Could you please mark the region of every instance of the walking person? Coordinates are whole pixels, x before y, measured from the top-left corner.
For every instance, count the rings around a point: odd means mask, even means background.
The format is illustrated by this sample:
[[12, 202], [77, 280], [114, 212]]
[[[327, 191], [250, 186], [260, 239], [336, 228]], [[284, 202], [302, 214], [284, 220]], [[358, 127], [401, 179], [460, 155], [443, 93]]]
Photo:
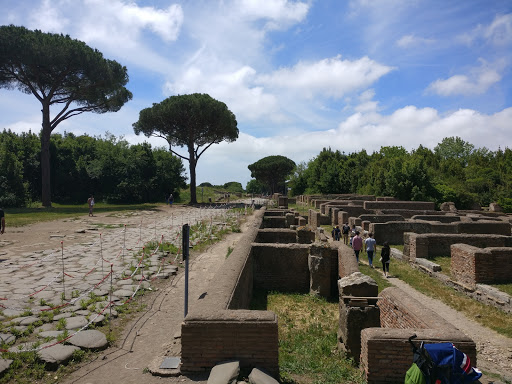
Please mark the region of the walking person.
[[342, 235], [344, 243], [344, 244], [349, 245], [349, 236], [350, 228], [348, 224], [349, 223], [345, 223], [342, 228]]
[[89, 209], [89, 217], [94, 216], [93, 213], [94, 204], [95, 204], [93, 195], [91, 195], [87, 201]]
[[356, 230], [355, 235], [352, 240], [352, 247], [354, 251], [356, 258], [356, 259], [359, 264], [359, 254], [363, 246], [363, 241], [361, 237], [359, 235], [359, 231], [357, 231]]
[[334, 238], [335, 241], [339, 241], [341, 237], [341, 231], [339, 227], [340, 226], [336, 226], [333, 230]]
[[373, 237], [373, 233], [370, 232], [367, 239], [365, 239], [364, 244], [365, 242], [365, 247], [368, 258], [370, 268], [374, 268], [373, 265], [373, 256], [375, 251], [376, 241]]
[[171, 192], [168, 199], [169, 206], [172, 207], [173, 202], [174, 200], [173, 195]]
[[388, 242], [384, 242], [383, 246], [381, 250], [381, 259], [384, 274], [387, 279], [389, 274], [390, 254], [390, 248]]
[[3, 234], [5, 231], [5, 214], [3, 209], [1, 207], [0, 210], [0, 234]]

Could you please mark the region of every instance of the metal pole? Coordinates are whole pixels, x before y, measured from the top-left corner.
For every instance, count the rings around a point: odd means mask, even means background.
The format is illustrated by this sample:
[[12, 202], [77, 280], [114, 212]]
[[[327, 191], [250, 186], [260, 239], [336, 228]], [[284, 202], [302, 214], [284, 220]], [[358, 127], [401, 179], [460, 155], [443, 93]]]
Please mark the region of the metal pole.
[[62, 275], [63, 273], [62, 280], [63, 288], [64, 298], [65, 300], [65, 273], [64, 260], [63, 245], [63, 241], [61, 241], [61, 245], [62, 263]]
[[184, 304], [184, 317], [186, 317], [188, 312], [188, 285], [189, 263], [189, 233], [190, 228], [188, 224], [184, 224], [183, 227], [183, 261], [185, 261], [185, 281]]
[[110, 264], [111, 269], [110, 274], [110, 282], [109, 301], [109, 334], [111, 333], [112, 329], [111, 330], [112, 318], [112, 303], [113, 283], [113, 263]]
[[126, 246], [126, 223], [124, 226], [124, 231], [123, 248], [122, 259], [124, 263], [125, 252]]

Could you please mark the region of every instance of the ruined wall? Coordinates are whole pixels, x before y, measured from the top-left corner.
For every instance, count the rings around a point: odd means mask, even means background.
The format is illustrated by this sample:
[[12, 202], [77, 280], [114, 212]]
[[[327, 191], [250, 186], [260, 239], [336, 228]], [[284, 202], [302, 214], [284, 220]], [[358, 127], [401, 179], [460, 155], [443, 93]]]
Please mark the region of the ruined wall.
[[392, 221], [385, 223], [371, 223], [368, 230], [373, 233], [377, 244], [381, 245], [386, 241], [390, 244], [404, 244], [404, 232], [425, 233], [429, 233], [433, 230], [431, 224], [423, 221]]
[[512, 283], [512, 248], [500, 247], [479, 248], [468, 244], [453, 244], [451, 247], [451, 272], [453, 277], [458, 281], [474, 289], [475, 289], [477, 284]]
[[476, 346], [474, 341], [435, 313], [425, 308], [422, 304], [394, 286], [381, 291], [378, 303], [381, 315], [381, 328], [369, 328], [361, 330], [361, 349], [360, 368], [369, 384], [404, 382], [405, 375], [412, 362], [413, 356], [408, 338], [414, 334], [418, 336], [416, 341], [417, 345], [422, 341], [429, 343], [452, 342], [456, 347], [469, 356], [473, 366], [477, 366], [476, 355]]
[[512, 246], [512, 236], [480, 234], [449, 234], [431, 233], [427, 234], [405, 233], [404, 238], [404, 249], [403, 254], [405, 259], [413, 261], [419, 258], [429, 259], [440, 256], [449, 256], [451, 245], [458, 243], [468, 244], [479, 248], [494, 247], [507, 247]]
[[447, 223], [458, 222], [462, 221], [460, 216], [446, 215], [415, 215], [410, 218], [413, 220], [433, 221], [437, 221], [443, 223]]
[[426, 343], [431, 343], [452, 342], [458, 349], [467, 354], [470, 358], [472, 366], [477, 366], [476, 361], [476, 345], [471, 339], [456, 329], [443, 330], [437, 329], [408, 329], [408, 330], [384, 328], [366, 328], [361, 331], [361, 352], [360, 367], [368, 384], [379, 384], [402, 383], [404, 382], [406, 372], [410, 367], [413, 361], [413, 355], [407, 338], [415, 334], [418, 336], [416, 340], [417, 346], [422, 340]]
[[308, 265], [309, 245], [293, 244], [260, 244], [254, 243], [252, 247], [252, 253], [254, 273], [254, 289], [259, 289], [271, 291], [274, 290], [284, 292], [293, 292], [308, 293], [310, 280]]
[[254, 242], [261, 243], [297, 243], [297, 231], [292, 229], [272, 228], [268, 228], [264, 229], [260, 229]]
[[385, 214], [381, 215], [373, 214], [363, 214], [365, 215], [360, 215], [359, 218], [363, 221], [368, 221], [372, 223], [384, 223], [392, 221], [404, 221], [404, 217], [400, 215], [395, 215]]
[[252, 243], [256, 237], [263, 218], [263, 211], [257, 211], [255, 220], [244, 236], [237, 244], [234, 250], [215, 276], [204, 295], [200, 295], [201, 305], [195, 305], [183, 322], [181, 332], [181, 372], [208, 371], [220, 361], [231, 359], [238, 359], [244, 368], [261, 367], [273, 375], [279, 375], [278, 354], [278, 336], [277, 317], [272, 311], [247, 311], [252, 296], [253, 280], [253, 268], [251, 255]]
[[417, 210], [435, 210], [435, 202], [407, 201], [366, 201], [364, 204], [364, 208], [368, 210], [396, 209]]

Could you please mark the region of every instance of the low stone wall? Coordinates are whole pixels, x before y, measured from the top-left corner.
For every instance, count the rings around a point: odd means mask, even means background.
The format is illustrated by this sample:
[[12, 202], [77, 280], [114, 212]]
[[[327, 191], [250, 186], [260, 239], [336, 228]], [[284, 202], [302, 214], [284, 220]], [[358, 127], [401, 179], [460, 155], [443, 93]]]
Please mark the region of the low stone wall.
[[331, 224], [331, 220], [328, 215], [323, 215], [316, 211], [311, 209], [309, 210], [308, 219], [308, 223], [312, 228], [316, 228], [322, 225], [329, 225]]
[[380, 209], [376, 212], [384, 215], [390, 214], [395, 215], [399, 215], [406, 219], [409, 219], [416, 215], [442, 215], [443, 213], [444, 212], [433, 210], [418, 210], [398, 209]]
[[414, 334], [418, 336], [415, 342], [435, 343], [450, 342], [470, 357], [472, 365], [476, 367], [476, 346], [474, 341], [435, 313], [425, 308], [422, 304], [399, 289], [394, 287], [384, 289], [381, 293], [378, 303], [381, 316], [381, 328], [369, 328], [361, 330], [361, 350], [360, 367], [366, 379], [369, 384], [403, 382], [407, 371], [412, 364], [413, 356], [408, 338]]
[[403, 216], [399, 215], [395, 215], [385, 214], [381, 215], [373, 214], [363, 214], [365, 215], [360, 215], [359, 218], [363, 221], [368, 221], [372, 223], [384, 223], [392, 221], [403, 221], [405, 220]]
[[471, 245], [479, 248], [494, 247], [508, 247], [512, 246], [512, 236], [480, 234], [450, 234], [430, 233], [428, 234], [404, 233], [404, 248], [403, 255], [406, 260], [414, 261], [419, 258], [429, 259], [440, 256], [449, 256], [451, 251], [450, 248], [453, 244], [461, 243]]
[[372, 214], [375, 212], [362, 208], [364, 207], [358, 206], [354, 206], [348, 205], [342, 207], [342, 210], [347, 213], [348, 217], [358, 217], [361, 215], [368, 214]]
[[476, 290], [477, 284], [512, 283], [512, 248], [500, 247], [479, 248], [468, 244], [453, 244], [451, 247], [451, 275], [458, 281]]
[[310, 285], [310, 278], [308, 266], [309, 245], [293, 244], [264, 244], [252, 243], [252, 254], [254, 278], [253, 283], [254, 289], [259, 289], [271, 291], [308, 293]]
[[410, 221], [400, 222], [395, 221], [384, 223], [374, 223], [370, 224], [370, 231], [374, 233], [374, 237], [379, 245], [386, 241], [392, 244], [404, 244], [404, 233], [409, 232], [420, 234], [434, 233], [443, 234], [496, 234], [510, 236], [511, 231], [510, 227], [510, 223], [504, 222], [485, 221], [471, 222], [437, 223], [419, 220], [415, 221], [409, 220]]
[[272, 311], [252, 311], [248, 310], [252, 296], [253, 282], [253, 274], [252, 245], [263, 220], [263, 210], [255, 212], [256, 218], [247, 233], [239, 242], [209, 286], [206, 294], [201, 295], [201, 305], [197, 305], [187, 316], [182, 324], [181, 337], [181, 372], [208, 371], [219, 362], [229, 359], [238, 359], [242, 367], [249, 368], [258, 367], [266, 370], [273, 375], [277, 376], [279, 372], [278, 357], [278, 336], [277, 317]]
[[368, 210], [395, 209], [418, 210], [435, 210], [435, 202], [415, 201], [365, 201], [364, 208]]
[[360, 367], [368, 384], [379, 384], [402, 383], [404, 382], [406, 372], [410, 367], [413, 361], [413, 355], [411, 346], [407, 339], [414, 334], [417, 334], [416, 342], [418, 346], [421, 341], [427, 343], [435, 343], [450, 342], [470, 357], [471, 365], [476, 367], [476, 348], [475, 343], [461, 332], [455, 329], [442, 330], [438, 329], [412, 329], [366, 328], [361, 331], [361, 352]]
[[410, 218], [413, 220], [434, 221], [435, 221], [443, 223], [447, 223], [460, 222], [462, 217], [458, 216], [446, 215], [415, 215]]
[[260, 229], [254, 242], [261, 243], [297, 243], [297, 231], [291, 229], [269, 228], [264, 229]]

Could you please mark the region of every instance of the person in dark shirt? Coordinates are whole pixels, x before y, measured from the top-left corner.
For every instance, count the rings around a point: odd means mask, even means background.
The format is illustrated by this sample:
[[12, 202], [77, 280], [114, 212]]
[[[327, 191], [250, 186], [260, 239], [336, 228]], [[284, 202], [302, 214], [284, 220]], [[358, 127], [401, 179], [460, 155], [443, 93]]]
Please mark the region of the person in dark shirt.
[[5, 214], [3, 209], [1, 207], [0, 210], [0, 234], [3, 234], [5, 231]]

